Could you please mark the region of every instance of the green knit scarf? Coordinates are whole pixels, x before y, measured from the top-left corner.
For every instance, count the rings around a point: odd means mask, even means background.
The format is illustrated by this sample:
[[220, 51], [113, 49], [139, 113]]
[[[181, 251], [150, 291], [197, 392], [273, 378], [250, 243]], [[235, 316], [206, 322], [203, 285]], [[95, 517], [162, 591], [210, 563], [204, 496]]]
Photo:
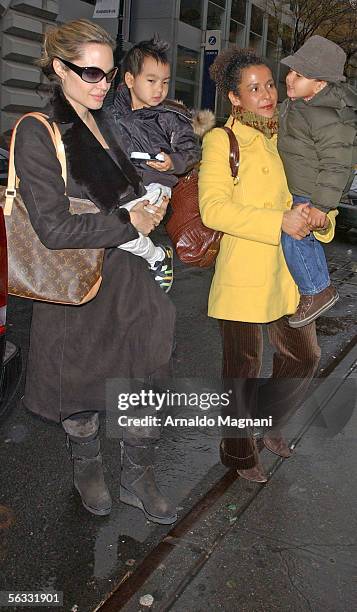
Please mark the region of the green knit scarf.
[[278, 132], [278, 113], [277, 108], [272, 118], [267, 118], [250, 111], [245, 110], [241, 107], [234, 107], [232, 110], [232, 116], [241, 123], [248, 126], [260, 131], [269, 139]]

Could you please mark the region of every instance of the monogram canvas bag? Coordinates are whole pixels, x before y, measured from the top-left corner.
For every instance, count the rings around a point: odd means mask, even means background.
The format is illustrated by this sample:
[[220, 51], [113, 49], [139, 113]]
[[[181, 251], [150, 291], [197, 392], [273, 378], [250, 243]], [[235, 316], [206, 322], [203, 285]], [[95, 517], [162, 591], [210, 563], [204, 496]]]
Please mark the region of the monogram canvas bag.
[[[95, 297], [100, 287], [104, 249], [68, 249], [54, 250], [46, 248], [40, 240], [32, 226], [25, 206], [18, 189], [19, 183], [15, 172], [14, 153], [17, 127], [24, 117], [33, 116], [46, 127], [53, 142], [62, 170], [62, 175], [65, 185], [67, 177], [65, 152], [60, 133], [56, 124], [51, 125], [43, 114], [35, 112], [23, 116], [17, 123], [13, 131], [10, 148], [8, 181], [7, 188], [0, 186], [0, 203], [3, 207], [7, 235], [8, 255], [8, 293], [25, 298], [64, 304], [81, 305]], [[70, 214], [99, 213], [98, 209], [91, 201], [77, 198], [70, 198]]]

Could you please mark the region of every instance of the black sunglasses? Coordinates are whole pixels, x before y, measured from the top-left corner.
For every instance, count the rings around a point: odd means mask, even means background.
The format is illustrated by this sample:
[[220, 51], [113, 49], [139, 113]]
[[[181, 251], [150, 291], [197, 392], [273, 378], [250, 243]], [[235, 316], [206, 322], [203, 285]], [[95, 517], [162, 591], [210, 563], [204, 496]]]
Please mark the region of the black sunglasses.
[[115, 67], [106, 73], [101, 69], [97, 67], [81, 67], [74, 64], [68, 61], [58, 57], [58, 59], [71, 70], [80, 76], [82, 80], [88, 83], [97, 83], [101, 81], [104, 77], [108, 83], [113, 81], [119, 68]]

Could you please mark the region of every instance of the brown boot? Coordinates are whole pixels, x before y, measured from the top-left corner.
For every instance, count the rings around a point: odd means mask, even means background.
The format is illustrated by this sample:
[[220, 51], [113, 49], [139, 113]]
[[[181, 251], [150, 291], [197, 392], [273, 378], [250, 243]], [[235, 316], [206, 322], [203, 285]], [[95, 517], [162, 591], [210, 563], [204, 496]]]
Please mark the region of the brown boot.
[[259, 462], [258, 464], [251, 468], [247, 469], [238, 469], [237, 471], [240, 476], [245, 479], [249, 481], [260, 483], [265, 483], [268, 479], [264, 471], [263, 465]]
[[145, 445], [142, 440], [139, 447], [139, 439], [136, 446], [130, 446], [121, 440], [121, 457], [120, 500], [129, 505], [139, 508], [144, 514], [147, 519], [153, 522], [161, 524], [171, 524], [177, 520], [177, 514], [175, 506], [163, 493], [160, 489], [156, 481], [154, 469], [154, 449], [153, 444], [148, 442]]
[[299, 328], [309, 324], [312, 322], [328, 310], [336, 303], [339, 298], [339, 295], [336, 289], [331, 285], [319, 293], [314, 295], [301, 295], [298, 308], [295, 314], [288, 319], [290, 327]]
[[264, 435], [263, 441], [266, 448], [275, 454], [284, 458], [289, 458], [292, 454], [292, 450], [288, 446], [281, 433], [279, 432], [272, 432]]
[[103, 516], [111, 514], [112, 502], [109, 490], [105, 482], [100, 445], [98, 434], [99, 430], [99, 418], [97, 412], [87, 416], [80, 416], [76, 419], [69, 418], [62, 421], [62, 425], [67, 434], [67, 447], [71, 455], [73, 466], [73, 483], [81, 498], [84, 507], [93, 514]]

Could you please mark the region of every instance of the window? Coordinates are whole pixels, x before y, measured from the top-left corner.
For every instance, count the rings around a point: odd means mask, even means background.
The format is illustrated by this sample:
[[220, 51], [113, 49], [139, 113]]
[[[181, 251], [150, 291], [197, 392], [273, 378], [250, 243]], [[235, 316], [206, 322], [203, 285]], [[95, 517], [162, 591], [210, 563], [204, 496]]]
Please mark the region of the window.
[[277, 18], [270, 15], [269, 14], [268, 23], [268, 33], [267, 37], [268, 41], [269, 41], [277, 45], [278, 39], [279, 23]]
[[256, 53], [258, 54], [262, 53], [262, 39], [264, 20], [264, 13], [261, 9], [254, 5], [252, 5], [251, 18], [251, 28], [249, 40], [249, 46], [255, 49]]
[[[225, 12], [223, 8], [216, 3], [218, 2], [213, 2], [209, 1], [208, 4], [207, 21], [207, 25], [206, 30], [212, 30], [216, 29], [219, 30], [223, 30], [224, 26], [224, 22]], [[220, 4], [222, 5], [222, 1]]]
[[262, 35], [263, 31], [264, 13], [261, 9], [254, 5], [252, 5], [251, 18], [251, 23], [250, 30], [256, 34]]
[[196, 89], [193, 84], [176, 81], [175, 94], [175, 99], [180, 101], [184, 103], [188, 108], [193, 108], [196, 104]]
[[285, 24], [283, 24], [282, 35], [281, 34], [282, 42], [282, 49], [284, 53], [289, 53], [292, 51], [293, 39], [293, 31], [291, 27]]
[[236, 45], [237, 46], [244, 46], [245, 38], [245, 26], [231, 19], [230, 24], [229, 41], [232, 46]]
[[230, 25], [229, 39], [230, 45], [244, 46], [245, 40], [245, 32], [246, 12], [246, 4], [245, 0], [232, 0], [232, 5]]
[[246, 21], [246, 0], [232, 0], [231, 15], [231, 19], [244, 24]]
[[180, 46], [178, 48], [177, 60], [176, 75], [177, 78], [182, 78], [186, 80], [194, 81], [198, 79], [199, 67], [199, 56], [197, 52], [193, 50]]
[[180, 20], [194, 27], [201, 28], [202, 22], [202, 0], [181, 0], [180, 9]]
[[197, 103], [199, 83], [199, 53], [191, 49], [182, 46], [178, 46], [176, 72], [176, 82], [175, 97], [181, 100], [189, 107], [194, 107]]
[[266, 56], [274, 62], [276, 62], [278, 57], [278, 39], [279, 23], [276, 17], [269, 15], [268, 22], [267, 45]]
[[217, 100], [216, 122], [218, 126], [223, 125], [231, 113], [232, 108], [231, 104], [227, 98], [225, 97], [219, 96]]

